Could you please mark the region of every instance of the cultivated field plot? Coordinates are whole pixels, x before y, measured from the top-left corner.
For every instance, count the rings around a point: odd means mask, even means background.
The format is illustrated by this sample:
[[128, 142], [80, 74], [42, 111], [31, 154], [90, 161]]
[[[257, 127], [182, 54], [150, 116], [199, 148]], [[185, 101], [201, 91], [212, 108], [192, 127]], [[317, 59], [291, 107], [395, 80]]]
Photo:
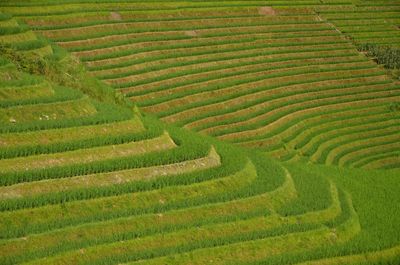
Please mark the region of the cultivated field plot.
[[0, 1], [0, 264], [54, 264], [251, 265], [318, 265], [369, 264], [400, 265], [400, 82], [383, 67], [358, 50], [362, 45], [377, 45], [395, 50], [400, 47], [400, 2], [352, 0], [188, 1], [38, 0]]
[[[399, 82], [394, 81], [375, 63], [358, 52], [355, 45], [368, 43], [399, 46], [400, 40], [400, 3], [393, 1], [230, 1], [222, 2], [208, 1], [140, 3], [130, 2], [119, 4], [103, 1], [97, 5], [74, 1], [42, 7], [40, 2], [34, 4], [20, 1], [1, 9], [20, 18], [42, 35], [53, 40], [83, 61], [92, 75], [126, 95], [145, 112], [153, 113], [164, 121], [244, 146], [255, 147], [283, 160], [309, 160], [322, 163], [357, 167], [378, 168], [398, 167], [400, 162], [397, 143], [400, 139], [397, 131], [399, 114], [391, 110], [399, 104]], [[362, 138], [357, 134], [361, 129], [363, 133]]]

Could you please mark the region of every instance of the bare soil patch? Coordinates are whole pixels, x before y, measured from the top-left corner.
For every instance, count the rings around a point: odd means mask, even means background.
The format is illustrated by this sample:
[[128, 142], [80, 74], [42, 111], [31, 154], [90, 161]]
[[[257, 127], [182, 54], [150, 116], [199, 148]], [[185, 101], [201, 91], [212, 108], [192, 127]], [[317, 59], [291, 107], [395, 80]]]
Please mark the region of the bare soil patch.
[[110, 14], [109, 19], [113, 21], [121, 21], [122, 19], [122, 17], [120, 13], [116, 12], [110, 12]]
[[261, 15], [273, 16], [277, 15], [277, 14], [276, 10], [271, 7], [267, 6], [263, 6], [258, 9], [258, 13]]
[[197, 37], [199, 35], [197, 31], [193, 30], [188, 30], [190, 31], [185, 31], [185, 35], [188, 36], [193, 37]]

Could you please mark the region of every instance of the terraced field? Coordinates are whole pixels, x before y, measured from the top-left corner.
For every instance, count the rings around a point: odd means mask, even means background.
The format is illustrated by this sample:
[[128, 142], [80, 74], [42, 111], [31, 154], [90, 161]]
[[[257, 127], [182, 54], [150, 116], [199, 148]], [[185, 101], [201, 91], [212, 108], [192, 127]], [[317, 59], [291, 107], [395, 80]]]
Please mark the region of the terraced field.
[[[2, 8], [21, 18], [44, 36], [51, 39], [77, 56], [86, 64], [91, 74], [126, 95], [144, 111], [155, 115], [164, 121], [244, 146], [256, 147], [282, 160], [308, 160], [330, 164], [375, 168], [396, 166], [398, 153], [393, 151], [393, 143], [399, 140], [399, 135], [392, 133], [399, 115], [390, 110], [391, 104], [399, 104], [399, 83], [389, 78], [384, 70], [358, 52], [354, 44], [367, 43], [396, 45], [399, 41], [399, 2], [333, 1], [324, 4], [313, 1], [270, 1], [268, 6], [262, 1], [227, 2], [223, 4], [211, 1], [201, 4], [197, 2], [181, 3], [161, 2], [162, 9], [155, 12], [153, 4], [127, 3], [123, 5], [104, 3], [97, 6], [85, 5], [85, 11], [77, 10], [75, 5], [60, 5], [47, 9], [18, 5]], [[358, 142], [354, 135], [359, 129], [360, 121], [367, 129], [363, 136], [364, 142]], [[372, 158], [378, 155], [386, 157], [379, 163]], [[380, 123], [382, 118], [393, 126], [387, 129], [387, 123]], [[389, 147], [382, 151], [383, 143]], [[371, 16], [381, 22], [371, 21]], [[354, 152], [362, 148], [365, 152]], [[179, 10], [171, 9], [174, 4]]]
[[386, 45], [394, 49], [399, 47], [400, 2], [395, 1], [333, 0], [180, 1], [42, 0], [0, 1], [0, 264], [235, 264], [312, 264], [400, 264], [400, 195], [400, 82], [388, 74], [387, 70], [357, 49], [362, 44]]

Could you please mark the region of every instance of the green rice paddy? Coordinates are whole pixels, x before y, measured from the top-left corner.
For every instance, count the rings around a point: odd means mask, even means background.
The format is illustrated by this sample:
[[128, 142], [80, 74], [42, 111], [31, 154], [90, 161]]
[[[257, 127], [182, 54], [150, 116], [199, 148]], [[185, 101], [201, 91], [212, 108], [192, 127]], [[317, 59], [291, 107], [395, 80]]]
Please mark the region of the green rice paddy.
[[396, 68], [400, 46], [400, 2], [391, 0], [241, 0], [207, 1], [153, 0], [146, 1], [82, 0], [2, 0], [0, 6], [0, 264], [58, 264], [251, 265], [344, 265], [400, 264], [400, 84]]

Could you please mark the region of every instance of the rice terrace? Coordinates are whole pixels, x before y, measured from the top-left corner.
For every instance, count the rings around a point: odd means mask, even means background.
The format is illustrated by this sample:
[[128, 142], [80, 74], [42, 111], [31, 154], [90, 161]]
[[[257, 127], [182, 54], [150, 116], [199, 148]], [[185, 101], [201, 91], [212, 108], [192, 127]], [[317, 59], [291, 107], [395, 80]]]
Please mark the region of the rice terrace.
[[0, 0], [0, 264], [137, 265], [400, 265], [400, 0], [91, 0]]

